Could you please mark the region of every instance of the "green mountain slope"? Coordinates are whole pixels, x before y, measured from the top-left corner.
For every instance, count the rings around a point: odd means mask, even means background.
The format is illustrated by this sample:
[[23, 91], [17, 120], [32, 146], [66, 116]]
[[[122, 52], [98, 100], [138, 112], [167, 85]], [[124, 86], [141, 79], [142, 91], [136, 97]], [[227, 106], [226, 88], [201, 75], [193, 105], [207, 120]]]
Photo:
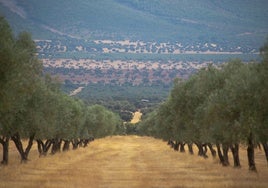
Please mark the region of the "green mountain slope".
[[87, 39], [111, 39], [116, 40], [123, 39], [153, 41], [178, 41], [190, 43], [205, 41], [219, 43], [223, 42], [238, 43], [242, 45], [256, 46], [260, 46], [268, 33], [268, 0], [224, 0], [220, 1], [206, 0], [110, 0], [48, 0], [44, 1], [38, 0], [29, 0], [25, 1], [15, 0], [0, 0], [0, 13], [6, 17], [16, 31], [27, 30], [31, 31], [34, 37], [47, 39], [55, 37], [67, 37]]

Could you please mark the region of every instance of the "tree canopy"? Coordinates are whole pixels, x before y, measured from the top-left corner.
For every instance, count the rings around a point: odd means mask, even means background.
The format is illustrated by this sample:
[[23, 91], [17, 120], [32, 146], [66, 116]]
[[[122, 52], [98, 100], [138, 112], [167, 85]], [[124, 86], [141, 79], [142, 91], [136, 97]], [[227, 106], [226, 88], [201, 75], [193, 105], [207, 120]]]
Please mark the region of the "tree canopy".
[[[42, 63], [38, 59], [36, 53], [36, 46], [29, 33], [23, 32], [14, 37], [9, 25], [2, 16], [0, 18], [0, 98], [0, 142], [3, 146], [3, 164], [8, 164], [8, 144], [10, 139], [14, 142], [21, 156], [21, 161], [26, 161], [34, 139], [38, 142], [38, 149], [40, 154], [45, 154], [52, 144], [52, 153], [57, 152], [60, 148], [62, 142], [64, 142], [64, 150], [68, 149], [71, 142], [75, 149], [80, 143], [86, 145], [91, 138], [96, 137], [102, 137], [114, 134], [117, 128], [123, 124], [117, 115], [101, 106], [91, 106], [87, 107], [81, 100], [75, 99], [61, 92], [59, 84], [48, 75], [44, 75]], [[29, 138], [28, 146], [24, 149], [21, 140]]]
[[166, 140], [174, 140], [179, 143], [196, 144], [200, 151], [203, 149], [202, 145], [215, 144], [217, 147], [219, 155], [221, 155], [221, 145], [226, 158], [222, 158], [221, 163], [228, 164], [228, 156], [227, 154], [229, 147], [236, 159], [235, 166], [240, 166], [238, 155], [238, 147], [239, 143], [248, 145], [248, 152], [249, 166], [250, 170], [256, 170], [254, 159], [254, 146], [259, 143], [263, 145], [267, 158], [268, 118], [267, 106], [268, 96], [267, 74], [268, 76], [267, 56], [268, 52], [267, 41], [264, 46], [260, 48], [261, 54], [264, 59], [260, 62], [244, 63], [237, 59], [231, 61], [220, 66], [210, 65], [196, 73], [186, 80], [175, 80], [174, 85], [167, 100], [157, 109], [146, 118], [141, 125], [140, 130], [143, 134], [151, 135]]

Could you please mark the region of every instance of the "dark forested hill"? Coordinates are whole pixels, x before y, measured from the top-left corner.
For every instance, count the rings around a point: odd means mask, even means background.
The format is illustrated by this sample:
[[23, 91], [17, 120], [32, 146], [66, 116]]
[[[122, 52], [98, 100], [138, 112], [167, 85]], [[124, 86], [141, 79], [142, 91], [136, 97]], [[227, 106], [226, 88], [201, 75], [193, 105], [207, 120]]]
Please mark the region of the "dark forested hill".
[[27, 30], [32, 32], [34, 39], [46, 39], [66, 37], [89, 39], [111, 39], [115, 40], [124, 39], [150, 41], [177, 41], [191, 43], [200, 41], [213, 42], [218, 44], [224, 42], [235, 43], [238, 45], [246, 45], [259, 47], [263, 42], [268, 32], [268, 0], [224, 0], [220, 1], [208, 0], [129, 0], [104, 0], [100, 1], [94, 0], [31, 0], [24, 1], [20, 0], [0, 0], [0, 14], [6, 17], [11, 24], [15, 31]]

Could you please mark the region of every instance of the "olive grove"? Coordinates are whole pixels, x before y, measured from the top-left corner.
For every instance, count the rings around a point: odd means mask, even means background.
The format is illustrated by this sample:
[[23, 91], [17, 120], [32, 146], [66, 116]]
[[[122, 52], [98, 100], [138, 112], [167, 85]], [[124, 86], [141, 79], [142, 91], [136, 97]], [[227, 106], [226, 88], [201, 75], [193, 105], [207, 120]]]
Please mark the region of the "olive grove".
[[[23, 32], [17, 36], [13, 36], [11, 28], [4, 18], [0, 16], [0, 142], [3, 149], [2, 151], [3, 155], [2, 164], [8, 164], [9, 141], [13, 141], [20, 155], [22, 163], [28, 160], [28, 155], [35, 140], [37, 143], [39, 155], [46, 155], [49, 150], [53, 154], [59, 151], [67, 151], [72, 143], [74, 150], [79, 146], [86, 146], [95, 137], [102, 137], [113, 134], [118, 126], [122, 123], [118, 116], [105, 108], [101, 107], [87, 107], [81, 100], [72, 98], [61, 92], [59, 84], [48, 75], [44, 75], [43, 71], [43, 67], [36, 54], [36, 47], [29, 33]], [[21, 141], [28, 139], [26, 147], [24, 149], [25, 142]]]
[[190, 153], [193, 153], [192, 146], [194, 143], [198, 149], [198, 155], [206, 157], [207, 148], [209, 149], [214, 157], [218, 156], [222, 165], [229, 166], [228, 152], [231, 151], [233, 158], [234, 167], [240, 167], [239, 152], [239, 145], [246, 145], [249, 169], [256, 172], [256, 167], [254, 157], [254, 150], [257, 145], [262, 146], [268, 159], [268, 93], [268, 40], [260, 50], [262, 57], [262, 62], [243, 63], [239, 60], [234, 60], [219, 66], [210, 65], [202, 69], [188, 79], [184, 80], [176, 79], [173, 87], [167, 100], [157, 109], [145, 118], [139, 128], [140, 134], [152, 136], [166, 140], [177, 150], [183, 151], [186, 144]]

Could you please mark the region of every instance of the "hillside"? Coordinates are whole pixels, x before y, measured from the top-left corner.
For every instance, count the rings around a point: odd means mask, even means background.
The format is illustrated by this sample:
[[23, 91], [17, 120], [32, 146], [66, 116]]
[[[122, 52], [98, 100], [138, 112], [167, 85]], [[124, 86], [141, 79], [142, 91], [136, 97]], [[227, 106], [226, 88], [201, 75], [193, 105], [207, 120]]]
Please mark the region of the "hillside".
[[222, 167], [218, 162], [210, 156], [206, 159], [199, 157], [195, 154], [194, 156], [184, 153], [175, 152], [163, 141], [148, 137], [126, 136], [116, 136], [96, 140], [90, 144], [87, 148], [80, 148], [77, 150], [39, 158], [36, 150], [31, 152], [30, 161], [26, 164], [19, 164], [18, 155], [12, 143], [10, 153], [10, 165], [5, 167], [0, 166], [0, 187], [29, 187], [95, 187], [133, 187], [137, 188], [142, 187], [206, 187], [210, 188], [221, 187], [237, 187], [252, 188], [257, 187], [261, 188], [267, 187], [268, 182], [267, 178], [268, 172], [267, 166], [263, 151], [256, 150], [256, 162], [258, 170], [258, 174], [248, 172], [246, 154], [245, 148], [240, 150], [241, 156], [242, 169], [235, 169], [231, 167]]
[[[103, 100], [133, 100], [137, 109], [145, 104], [140, 104], [142, 99], [150, 100], [151, 103], [161, 102], [168, 94], [169, 89], [175, 78], [185, 79], [201, 68], [211, 63], [217, 64], [239, 57], [244, 63], [259, 59], [259, 49], [268, 34], [268, 11], [267, 0], [238, 0], [234, 1], [228, 0], [219, 1], [207, 0], [134, 0], [104, 0], [100, 1], [92, 0], [48, 0], [44, 1], [38, 0], [0, 0], [0, 15], [6, 17], [15, 34], [25, 30], [31, 32], [37, 47], [38, 56], [43, 62], [45, 72], [57, 77], [64, 83], [63, 90], [69, 92], [80, 87], [85, 88], [76, 97], [82, 98], [91, 104], [94, 100], [103, 105]], [[131, 86], [126, 88], [120, 86]]]
[[17, 0], [0, 0], [0, 11], [9, 21], [16, 32], [23, 30], [27, 30], [32, 32], [35, 39], [67, 38], [86, 39], [109, 39], [118, 40], [123, 39], [151, 41], [179, 41], [183, 43], [212, 42], [217, 44], [228, 43], [246, 46], [250, 46], [259, 47], [266, 36], [268, 32], [268, 8], [266, 0], [259, 0], [255, 1], [247, 0], [239, 0], [233, 1], [227, 0], [221, 1], [205, 0], [201, 1], [195, 0], [182, 1], [162, 0], [147, 0], [143, 1], [121, 0], [88, 1], [80, 0], [68, 0], [70, 1], [59, 0], [55, 1], [51, 0], [44, 1], [38, 0], [21, 1]]

